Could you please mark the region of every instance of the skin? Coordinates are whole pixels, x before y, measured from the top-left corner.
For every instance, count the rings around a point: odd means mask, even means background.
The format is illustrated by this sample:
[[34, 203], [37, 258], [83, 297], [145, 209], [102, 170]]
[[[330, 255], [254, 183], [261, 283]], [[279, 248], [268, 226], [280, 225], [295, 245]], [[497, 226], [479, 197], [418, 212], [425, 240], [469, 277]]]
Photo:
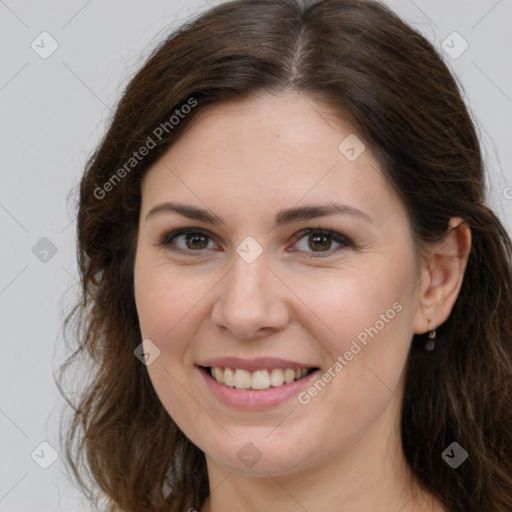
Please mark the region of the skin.
[[[460, 288], [471, 243], [470, 231], [459, 217], [450, 220], [451, 231], [442, 244], [428, 246], [424, 259], [416, 248], [405, 208], [384, 177], [368, 145], [356, 161], [350, 161], [337, 148], [353, 130], [345, 123], [333, 117], [321, 103], [292, 92], [215, 105], [197, 116], [177, 142], [147, 173], [142, 183], [142, 201], [135, 269], [135, 296], [143, 339], [151, 339], [161, 353], [147, 369], [160, 401], [180, 428], [206, 455], [211, 493], [200, 512], [216, 512], [226, 509], [250, 511], [338, 511], [343, 503], [343, 512], [443, 510], [409, 473], [400, 444], [400, 406], [404, 383], [404, 369], [413, 334], [426, 332], [447, 320]], [[211, 394], [196, 364], [208, 358], [233, 355], [250, 359], [267, 356], [303, 361], [326, 371], [364, 329], [374, 325], [397, 302], [402, 308], [324, 388], [304, 406], [295, 398], [265, 410], [247, 411], [224, 405]], [[296, 206], [319, 205], [332, 201], [354, 207], [368, 215], [371, 221], [350, 214], [335, 214], [276, 227], [274, 218], [279, 210]], [[168, 211], [146, 217], [151, 208], [169, 200], [208, 209], [224, 221], [216, 226]], [[170, 231], [189, 227], [203, 229], [210, 238], [186, 244], [185, 234], [172, 241], [188, 253], [180, 254], [158, 243]], [[315, 236], [292, 237], [306, 228], [328, 228], [352, 240], [352, 247], [322, 240], [315, 245]], [[254, 262], [248, 264], [235, 249], [249, 235], [264, 249]], [[249, 469], [236, 455], [249, 441], [257, 448], [262, 458]]]

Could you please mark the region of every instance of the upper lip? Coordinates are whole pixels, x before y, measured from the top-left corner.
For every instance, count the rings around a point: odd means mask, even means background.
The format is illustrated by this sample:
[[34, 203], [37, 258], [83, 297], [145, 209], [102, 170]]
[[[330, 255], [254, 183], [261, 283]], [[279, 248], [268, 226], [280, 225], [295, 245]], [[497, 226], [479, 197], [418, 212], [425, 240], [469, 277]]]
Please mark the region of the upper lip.
[[290, 360], [268, 357], [263, 357], [252, 359], [244, 359], [237, 357], [221, 357], [217, 358], [211, 358], [200, 363], [199, 366], [206, 367], [218, 367], [227, 368], [225, 367], [244, 369], [248, 371], [253, 371], [266, 369], [283, 368], [281, 369], [291, 368], [295, 369], [300, 368], [314, 368], [318, 367], [317, 365]]

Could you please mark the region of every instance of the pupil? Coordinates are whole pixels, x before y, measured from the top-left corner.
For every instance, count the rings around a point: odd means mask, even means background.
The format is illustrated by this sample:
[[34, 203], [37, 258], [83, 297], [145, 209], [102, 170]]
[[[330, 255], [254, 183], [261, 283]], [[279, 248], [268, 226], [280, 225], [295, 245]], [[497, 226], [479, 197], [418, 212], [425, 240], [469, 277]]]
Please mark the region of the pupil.
[[[187, 245], [188, 245], [190, 249], [190, 245], [195, 245], [195, 248], [203, 248], [208, 244], [204, 245], [205, 238], [203, 235], [199, 234], [188, 234], [186, 238]], [[200, 246], [201, 247], [197, 247], [197, 242]], [[201, 244], [201, 239], [203, 240], [203, 244]], [[190, 244], [189, 246], [189, 242], [193, 242]]]
[[313, 244], [317, 243], [318, 240], [323, 240], [324, 242], [323, 244], [319, 243], [323, 246], [319, 249], [329, 249], [331, 244], [331, 240], [327, 236], [323, 235], [319, 234], [321, 235], [312, 235], [312, 237], [310, 237], [310, 241], [313, 240], [313, 243], [310, 243], [309, 245], [311, 249], [319, 248], [317, 244], [315, 248]]

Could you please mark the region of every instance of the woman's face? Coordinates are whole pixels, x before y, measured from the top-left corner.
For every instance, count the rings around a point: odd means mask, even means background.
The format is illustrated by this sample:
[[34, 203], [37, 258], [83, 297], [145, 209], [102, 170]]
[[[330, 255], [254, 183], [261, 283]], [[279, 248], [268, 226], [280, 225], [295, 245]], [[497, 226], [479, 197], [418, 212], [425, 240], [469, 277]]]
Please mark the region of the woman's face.
[[[382, 175], [377, 161], [345, 125], [328, 115], [325, 106], [297, 94], [289, 93], [214, 106], [196, 118], [173, 147], [149, 171], [142, 182], [142, 200], [135, 270], [135, 294], [144, 347], [151, 355], [147, 369], [162, 404], [187, 437], [206, 453], [209, 462], [246, 473], [282, 475], [330, 463], [356, 449], [374, 453], [389, 445], [390, 435], [396, 439], [405, 363], [420, 314], [418, 290], [420, 268], [404, 206]], [[307, 232], [318, 228], [334, 234]], [[191, 229], [195, 234], [179, 233]]]

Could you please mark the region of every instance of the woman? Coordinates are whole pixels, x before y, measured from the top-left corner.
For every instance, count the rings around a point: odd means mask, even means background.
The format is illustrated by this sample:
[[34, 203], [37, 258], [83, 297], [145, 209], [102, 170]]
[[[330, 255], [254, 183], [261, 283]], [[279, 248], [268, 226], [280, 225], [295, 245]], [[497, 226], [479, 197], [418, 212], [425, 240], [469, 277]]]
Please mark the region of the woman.
[[86, 490], [83, 464], [93, 485], [89, 496], [103, 498], [109, 511], [218, 511], [222, 509], [252, 511], [512, 511], [512, 302], [511, 241], [501, 222], [485, 204], [483, 167], [477, 135], [454, 79], [432, 46], [379, 2], [350, 0], [238, 0], [215, 7], [181, 28], [162, 43], [128, 85], [105, 138], [88, 163], [80, 188], [78, 243], [83, 299], [67, 320], [77, 319], [78, 353], [84, 352], [96, 362], [95, 377], [79, 398], [66, 439], [67, 454], [75, 476]]

